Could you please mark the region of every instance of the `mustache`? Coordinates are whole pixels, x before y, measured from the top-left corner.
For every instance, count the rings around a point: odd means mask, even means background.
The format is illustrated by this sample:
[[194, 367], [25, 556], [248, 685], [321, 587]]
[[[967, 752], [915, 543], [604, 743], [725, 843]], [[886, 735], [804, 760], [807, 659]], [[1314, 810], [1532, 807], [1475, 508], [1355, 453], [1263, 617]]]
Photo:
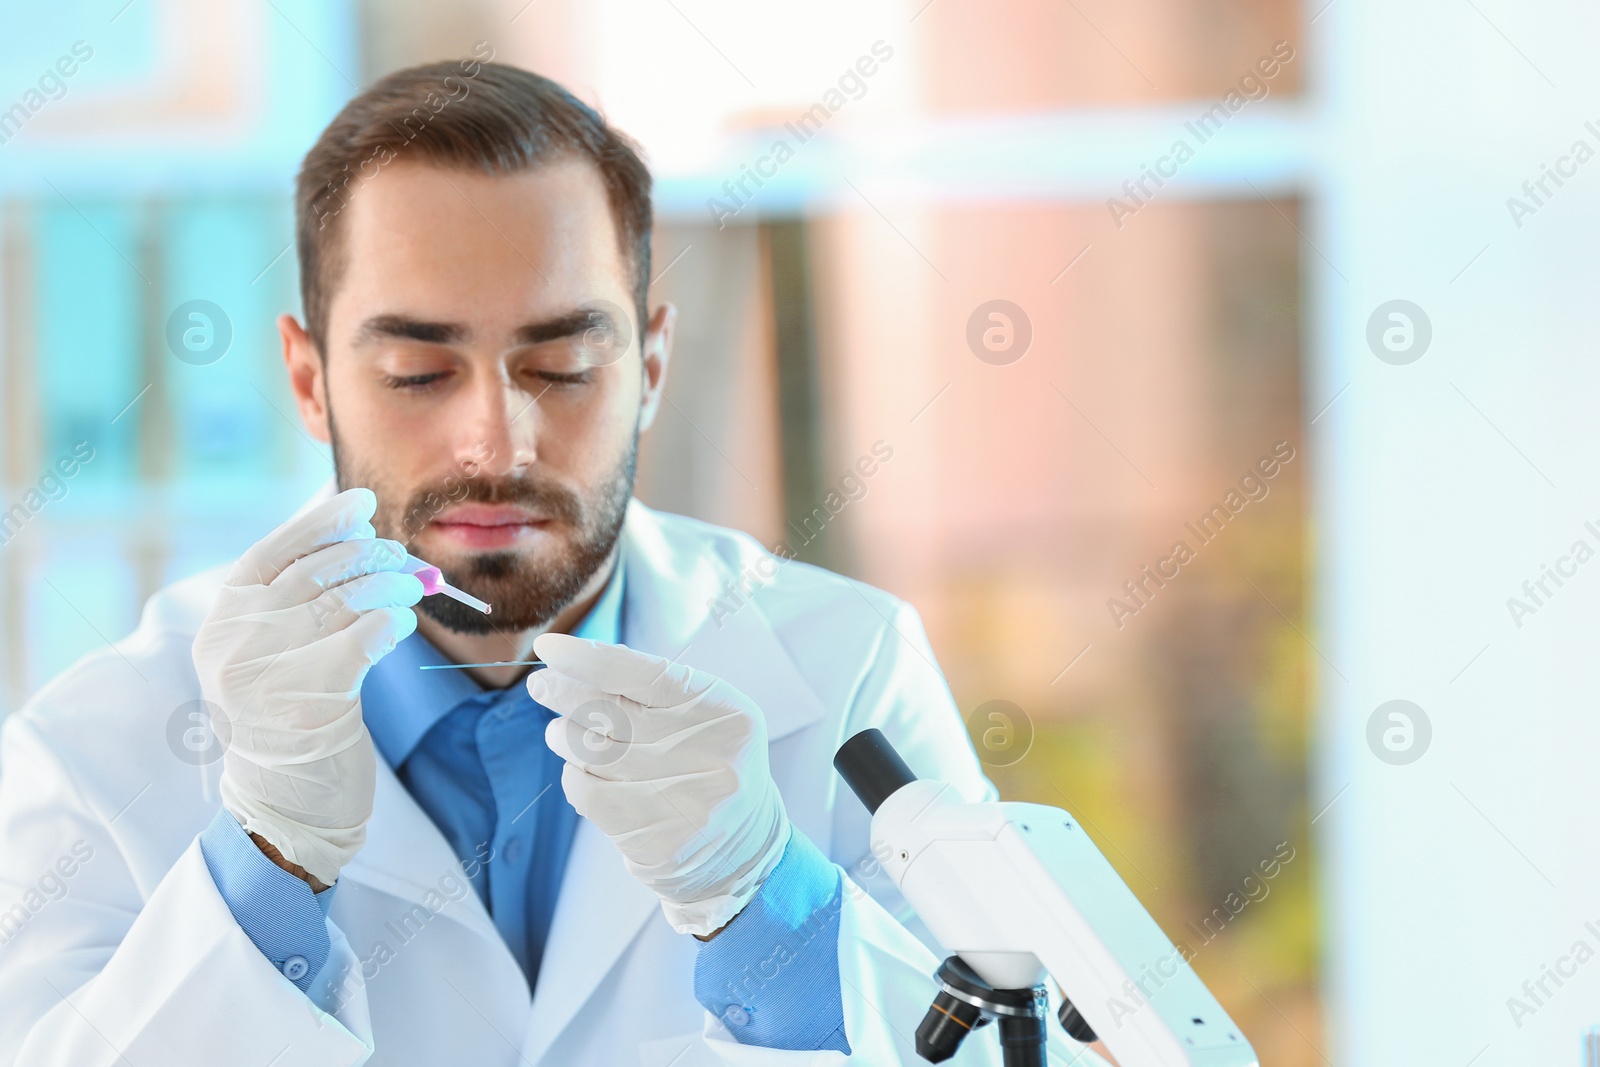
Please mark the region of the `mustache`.
[[488, 479], [480, 476], [474, 479], [452, 478], [441, 484], [420, 487], [410, 496], [401, 512], [403, 529], [413, 535], [450, 505], [470, 502], [487, 505], [520, 505], [557, 520], [581, 527], [584, 514], [582, 502], [576, 493], [564, 486], [538, 477]]

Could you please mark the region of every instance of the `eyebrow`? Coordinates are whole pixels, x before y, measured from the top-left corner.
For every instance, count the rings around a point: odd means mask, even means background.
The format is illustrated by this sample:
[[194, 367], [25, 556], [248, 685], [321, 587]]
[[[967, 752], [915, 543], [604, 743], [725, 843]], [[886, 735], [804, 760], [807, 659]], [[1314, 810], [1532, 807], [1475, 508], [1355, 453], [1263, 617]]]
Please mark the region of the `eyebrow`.
[[[421, 320], [398, 314], [380, 314], [367, 319], [358, 330], [355, 340], [357, 346], [385, 339], [399, 339], [436, 344], [449, 344], [462, 342], [470, 336], [470, 330], [462, 324]], [[518, 345], [537, 344], [578, 335], [591, 328], [598, 327], [615, 329], [616, 325], [608, 313], [597, 309], [576, 309], [548, 319], [523, 325], [514, 333]]]
[[395, 314], [381, 314], [367, 319], [360, 328], [355, 338], [356, 346], [384, 339], [403, 339], [429, 343], [447, 344], [462, 340], [468, 332], [463, 326], [453, 323], [430, 322]]
[[611, 316], [602, 310], [577, 309], [541, 322], [524, 325], [518, 329], [516, 336], [518, 344], [536, 344], [578, 335], [594, 327], [615, 328]]

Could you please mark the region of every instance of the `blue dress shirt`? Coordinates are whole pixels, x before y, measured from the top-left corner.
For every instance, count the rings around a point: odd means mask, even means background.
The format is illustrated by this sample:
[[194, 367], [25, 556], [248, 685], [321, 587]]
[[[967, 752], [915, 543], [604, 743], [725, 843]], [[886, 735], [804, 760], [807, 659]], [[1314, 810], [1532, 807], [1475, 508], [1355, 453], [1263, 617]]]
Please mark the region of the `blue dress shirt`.
[[[450, 661], [416, 632], [370, 670], [362, 688], [363, 715], [377, 750], [448, 840], [529, 983], [534, 988], [578, 817], [559, 784], [563, 763], [543, 742], [544, 728], [555, 713], [533, 701], [521, 681], [503, 690], [485, 690], [462, 671], [418, 669]], [[838, 870], [795, 828], [784, 856], [749, 904], [716, 938], [699, 946], [694, 975], [695, 997], [743, 1043], [786, 1049], [847, 1051], [837, 953], [842, 884]], [[325, 921], [337, 884], [319, 893], [266, 858], [226, 809], [220, 809], [199, 840], [209, 871], [243, 931], [273, 964], [302, 991], [308, 991], [331, 951]], [[622, 643], [623, 569], [620, 558], [613, 575], [574, 635], [610, 643]]]

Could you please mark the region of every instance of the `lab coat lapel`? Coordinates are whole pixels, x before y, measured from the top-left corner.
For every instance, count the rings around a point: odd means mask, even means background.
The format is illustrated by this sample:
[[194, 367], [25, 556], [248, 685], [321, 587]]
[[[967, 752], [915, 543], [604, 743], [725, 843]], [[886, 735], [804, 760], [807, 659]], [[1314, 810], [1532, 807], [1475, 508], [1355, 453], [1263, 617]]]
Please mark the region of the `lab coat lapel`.
[[664, 923], [657, 896], [630, 875], [615, 847], [591, 822], [579, 819], [541, 964], [522, 1054], [528, 1063], [538, 1064], [554, 1040], [573, 1019], [652, 914]]
[[[493, 974], [503, 974], [506, 981], [524, 985], [521, 970], [507, 947], [478, 895], [467, 883], [465, 872], [448, 841], [380, 756], [378, 760], [373, 812], [363, 847], [341, 873], [341, 880], [348, 879], [433, 911], [466, 927], [485, 941]], [[443, 880], [453, 875], [468, 891], [440, 908], [440, 897], [454, 884]]]
[[[713, 618], [712, 603], [726, 595], [726, 583], [735, 576], [707, 550], [704, 538], [675, 536], [653, 511], [632, 500], [623, 532], [625, 579], [622, 632], [628, 647], [685, 663], [728, 680], [757, 703], [767, 719], [769, 739], [775, 740], [821, 718], [826, 710], [803, 678], [756, 603]], [[588, 821], [580, 818], [541, 967], [523, 1054], [536, 1064], [566, 1026], [570, 1024], [648, 920], [665, 923], [656, 894], [633, 879], [612, 843]]]

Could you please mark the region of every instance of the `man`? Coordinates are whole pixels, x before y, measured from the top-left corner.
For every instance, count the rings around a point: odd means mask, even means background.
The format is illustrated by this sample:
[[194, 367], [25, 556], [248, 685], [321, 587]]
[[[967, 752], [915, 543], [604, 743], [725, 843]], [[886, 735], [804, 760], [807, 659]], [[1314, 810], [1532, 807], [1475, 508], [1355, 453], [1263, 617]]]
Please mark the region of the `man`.
[[[650, 510], [631, 497], [638, 437], [656, 415], [671, 352], [675, 309], [648, 310], [650, 177], [629, 142], [557, 85], [523, 70], [474, 60], [397, 72], [350, 102], [306, 156], [295, 198], [304, 319], [279, 318], [285, 366], [306, 430], [333, 448], [338, 493], [330, 487], [234, 563], [158, 592], [132, 636], [80, 662], [5, 723], [0, 780], [0, 901], [23, 901], [0, 919], [0, 1064], [594, 1064], [914, 1062], [910, 1036], [932, 996], [935, 958], [899, 921], [911, 919], [870, 859], [865, 810], [840, 788], [829, 759], [843, 739], [871, 725], [886, 730], [919, 773], [992, 798], [914, 610], [882, 592], [765, 552], [748, 536]], [[489, 615], [423, 589], [417, 559], [493, 607]], [[993, 1040], [972, 1040], [963, 1061], [998, 1062]]]

